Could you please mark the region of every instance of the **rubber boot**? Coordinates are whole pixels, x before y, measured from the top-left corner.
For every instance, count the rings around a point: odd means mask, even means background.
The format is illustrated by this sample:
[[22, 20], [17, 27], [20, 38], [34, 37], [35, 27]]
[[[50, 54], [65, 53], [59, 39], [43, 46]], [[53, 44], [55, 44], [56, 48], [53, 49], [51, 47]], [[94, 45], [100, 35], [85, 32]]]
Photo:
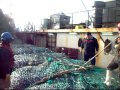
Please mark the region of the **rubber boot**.
[[106, 78], [104, 83], [108, 86], [112, 85], [111, 84], [112, 72], [113, 71], [107, 70], [106, 73]]

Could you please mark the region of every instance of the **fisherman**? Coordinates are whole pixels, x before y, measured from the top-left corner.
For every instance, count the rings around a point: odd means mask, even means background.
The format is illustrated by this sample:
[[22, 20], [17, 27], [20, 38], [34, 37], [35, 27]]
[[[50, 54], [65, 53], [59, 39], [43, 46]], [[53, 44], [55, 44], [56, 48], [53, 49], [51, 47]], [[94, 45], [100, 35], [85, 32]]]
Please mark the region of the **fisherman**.
[[1, 61], [0, 66], [0, 89], [8, 89], [10, 86], [10, 75], [13, 69], [14, 62], [14, 58], [13, 51], [12, 51], [10, 43], [13, 41], [13, 37], [12, 37], [11, 33], [7, 32], [5, 32], [1, 34], [1, 38], [0, 51], [0, 63]]
[[[119, 35], [115, 40], [115, 45], [116, 53], [113, 59], [109, 64], [107, 67], [106, 74], [106, 78], [104, 82], [107, 86], [110, 86], [111, 84], [112, 71], [118, 68], [119, 68], [120, 62], [120, 24], [119, 22], [117, 27]], [[119, 74], [119, 76], [120, 76], [120, 75]]]
[[[84, 60], [87, 61], [91, 58], [95, 56], [95, 53], [96, 55], [99, 49], [99, 47], [97, 39], [95, 37], [94, 38], [90, 32], [87, 32], [85, 35], [85, 37], [82, 41], [81, 48], [84, 49]], [[91, 63], [90, 67], [93, 68], [94, 67], [96, 63], [96, 59], [94, 57], [91, 61]]]

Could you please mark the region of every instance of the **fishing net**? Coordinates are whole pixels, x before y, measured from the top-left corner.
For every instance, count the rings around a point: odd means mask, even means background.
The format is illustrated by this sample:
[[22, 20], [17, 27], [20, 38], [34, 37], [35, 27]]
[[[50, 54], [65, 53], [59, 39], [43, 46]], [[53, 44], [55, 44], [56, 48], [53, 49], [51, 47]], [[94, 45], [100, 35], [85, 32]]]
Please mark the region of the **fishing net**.
[[13, 45], [12, 46], [13, 50], [15, 55], [20, 54], [27, 54], [25, 53], [29, 54], [38, 53], [44, 52], [48, 52], [46, 53], [53, 52], [49, 50], [50, 49], [39, 47], [37, 47], [33, 45], [25, 44], [15, 44]]
[[[105, 79], [106, 73], [106, 69], [97, 67], [93, 68], [94, 69], [89, 68], [89, 64], [88, 63], [85, 67], [88, 69], [84, 70], [76, 70], [76, 68], [78, 68], [86, 62], [82, 60], [79, 60], [71, 59], [67, 57], [62, 53], [58, 53], [52, 52], [49, 50], [45, 48], [40, 48], [30, 45], [14, 45], [13, 50], [14, 48], [15, 58], [15, 69], [12, 73], [11, 76], [11, 87], [9, 88], [15, 89], [19, 89], [32, 90], [37, 89], [41, 90], [45, 89], [51, 89], [51, 90], [55, 89], [59, 90], [64, 89], [70, 90], [75, 89], [85, 90], [94, 89], [92, 90], [101, 89], [99, 90], [108, 89], [117, 89], [120, 87], [120, 83], [118, 75], [115, 73], [113, 74], [112, 79], [112, 86], [107, 86], [103, 83]], [[22, 50], [20, 52], [19, 49], [20, 49]], [[63, 71], [67, 71], [67, 73], [65, 72]], [[25, 49], [21, 49], [21, 48], [23, 48]], [[62, 71], [62, 75], [61, 73]], [[26, 51], [27, 50], [29, 51]]]

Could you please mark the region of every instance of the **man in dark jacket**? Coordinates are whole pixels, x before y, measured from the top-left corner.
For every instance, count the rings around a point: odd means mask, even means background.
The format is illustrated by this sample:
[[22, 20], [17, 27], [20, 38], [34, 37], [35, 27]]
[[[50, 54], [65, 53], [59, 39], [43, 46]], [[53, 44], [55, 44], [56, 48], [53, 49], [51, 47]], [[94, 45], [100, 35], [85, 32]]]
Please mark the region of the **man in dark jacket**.
[[0, 89], [2, 89], [9, 88], [10, 84], [10, 75], [13, 69], [14, 62], [14, 58], [12, 48], [11, 50], [10, 44], [13, 40], [13, 39], [12, 35], [8, 32], [5, 32], [1, 34], [1, 42], [2, 40], [0, 47], [0, 63], [1, 61], [0, 66]]
[[[84, 60], [87, 61], [95, 55], [99, 48], [99, 46], [96, 38], [92, 36], [90, 32], [87, 32], [84, 39], [83, 40], [81, 46], [82, 49], [84, 49]], [[93, 67], [94, 66], [96, 62], [95, 58], [94, 57], [91, 61], [91, 67]]]

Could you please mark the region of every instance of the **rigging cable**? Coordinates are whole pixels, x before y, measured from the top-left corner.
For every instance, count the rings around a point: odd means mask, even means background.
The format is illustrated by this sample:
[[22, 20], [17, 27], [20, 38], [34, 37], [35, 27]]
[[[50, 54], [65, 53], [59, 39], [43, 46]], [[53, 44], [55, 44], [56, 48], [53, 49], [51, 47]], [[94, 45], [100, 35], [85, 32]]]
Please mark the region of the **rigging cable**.
[[[86, 7], [83, 1], [84, 0], [81, 0], [82, 3], [84, 7], [86, 12], [88, 13], [88, 17], [89, 17], [92, 23], [93, 23], [92, 19], [89, 14], [89, 12]], [[98, 29], [95, 29], [99, 35], [102, 41], [105, 43], [105, 41], [104, 40], [100, 34], [97, 30]]]

